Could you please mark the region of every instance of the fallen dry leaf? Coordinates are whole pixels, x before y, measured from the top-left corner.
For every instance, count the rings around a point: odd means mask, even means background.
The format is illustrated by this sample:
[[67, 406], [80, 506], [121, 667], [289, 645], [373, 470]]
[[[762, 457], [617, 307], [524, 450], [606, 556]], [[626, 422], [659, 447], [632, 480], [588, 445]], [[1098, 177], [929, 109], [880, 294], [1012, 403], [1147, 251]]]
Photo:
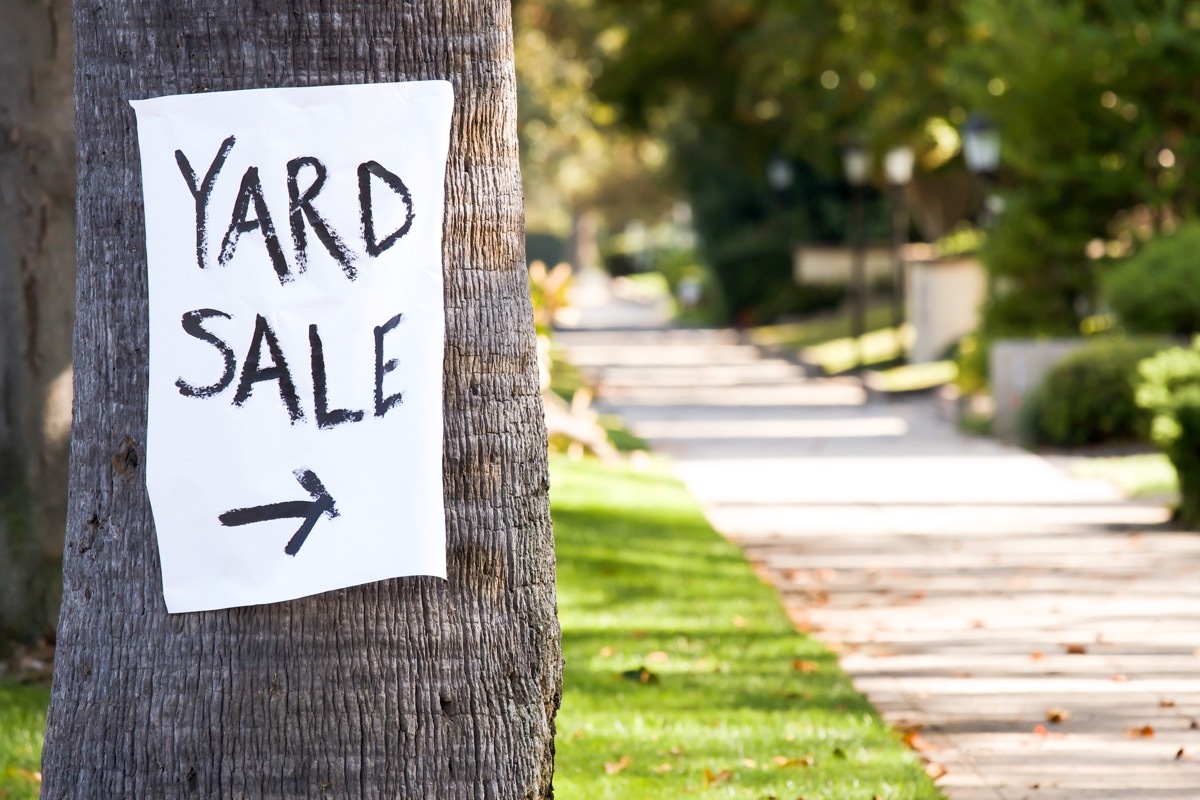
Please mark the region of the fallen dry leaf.
[[733, 774], [727, 769], [723, 769], [716, 773], [708, 769], [704, 769], [704, 782], [707, 787], [730, 779]]
[[1149, 738], [1155, 736], [1155, 731], [1153, 727], [1149, 725], [1143, 725], [1145, 726], [1130, 728], [1126, 731], [1126, 735], [1131, 738]]
[[934, 762], [928, 762], [925, 766], [925, 771], [932, 781], [936, 781], [947, 774], [947, 769], [941, 764]]
[[1045, 737], [1049, 735], [1049, 731], [1045, 726], [1041, 724], [1034, 725], [1033, 732], [1034, 734], [1041, 737]]
[[1060, 724], [1069, 720], [1071, 715], [1069, 710], [1061, 708], [1050, 708], [1045, 712], [1046, 720], [1051, 723]]
[[1161, 698], [1158, 703], [1159, 707], [1164, 708], [1172, 708], [1176, 706], [1176, 700], [1167, 698]]
[[621, 677], [626, 679], [635, 680], [642, 684], [647, 685], [659, 682], [658, 676], [644, 666], [637, 669], [625, 671], [619, 674]]
[[1117, 673], [1112, 675], [1109, 680], [1113, 682], [1127, 682], [1129, 679], [1125, 674], [1121, 673]]
[[609, 775], [614, 775], [620, 773], [629, 766], [632, 762], [631, 758], [624, 754], [617, 762], [605, 762], [605, 772]]
[[666, 773], [671, 771], [673, 767], [670, 763], [665, 762], [652, 767], [652, 769], [655, 773], [660, 774]]
[[801, 757], [794, 757], [790, 758], [782, 755], [778, 755], [773, 758], [773, 762], [777, 767], [782, 768], [797, 766], [802, 766], [806, 767], [811, 766], [815, 763], [814, 757], [810, 752]]
[[1085, 654], [1088, 652], [1086, 644], [1076, 643], [1069, 643], [1064, 645], [1064, 649], [1067, 654], [1074, 655], [1080, 655]]
[[1185, 756], [1185, 749], [1181, 747], [1174, 756], [1175, 760], [1182, 760]]
[[1034, 661], [1040, 660], [1044, 658], [1044, 654], [1040, 651], [1033, 651], [1030, 655], [1030, 659]]
[[820, 664], [817, 662], [797, 659], [792, 662], [792, 668], [793, 670], [806, 673], [811, 672], [815, 672], [820, 670]]

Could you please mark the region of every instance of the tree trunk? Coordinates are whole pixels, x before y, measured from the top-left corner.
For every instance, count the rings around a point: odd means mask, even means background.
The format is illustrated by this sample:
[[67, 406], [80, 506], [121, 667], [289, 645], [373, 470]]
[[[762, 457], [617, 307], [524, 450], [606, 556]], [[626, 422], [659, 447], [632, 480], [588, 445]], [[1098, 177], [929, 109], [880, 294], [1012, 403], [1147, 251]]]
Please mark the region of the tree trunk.
[[67, 490], [67, 462], [71, 398], [71, 334], [74, 306], [75, 230], [74, 209], [75, 171], [69, 0], [13, 0], [5, 5], [5, 21], [0, 27], [0, 191], [0, 633], [26, 638], [51, 635], [57, 622]]
[[[45, 748], [43, 798], [542, 798], [551, 796], [553, 724], [561, 678], [543, 422], [523, 249], [509, 2], [502, 0], [263, 0], [254, 3], [76, 0], [75, 11], [80, 207], [76, 395], [62, 617]], [[286, 603], [173, 616], [165, 614], [153, 525], [142, 472], [147, 390], [147, 295], [144, 235], [132, 99], [197, 91], [445, 78], [455, 85], [456, 107], [449, 155], [443, 253], [446, 280], [445, 431], [444, 471], [449, 579], [409, 578], [384, 581]]]

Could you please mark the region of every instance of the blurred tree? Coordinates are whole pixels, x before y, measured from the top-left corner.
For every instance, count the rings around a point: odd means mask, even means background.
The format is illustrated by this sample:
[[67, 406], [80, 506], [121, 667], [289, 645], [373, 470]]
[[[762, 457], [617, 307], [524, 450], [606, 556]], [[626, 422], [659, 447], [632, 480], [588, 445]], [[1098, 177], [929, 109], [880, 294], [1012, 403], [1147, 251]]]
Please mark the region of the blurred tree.
[[598, 65], [593, 53], [604, 45], [586, 12], [590, 4], [576, 0], [517, 0], [513, 3], [522, 169], [525, 193], [527, 229], [532, 237], [565, 238], [567, 248], [538, 254], [553, 260], [564, 256], [577, 266], [590, 266], [599, 258], [595, 240], [600, 224], [618, 230], [633, 219], [661, 217], [670, 207], [672, 195], [659, 174], [666, 157], [662, 144], [649, 136], [615, 127], [615, 111], [591, 94], [592, 76]]
[[[1140, 240], [1196, 214], [1200, 185], [1194, 178], [1200, 141], [1186, 134], [1200, 128], [1200, 4], [1191, 0], [1069, 0], [1050, 4], [1029, 0], [820, 0], [802, 4], [781, 0], [555, 0], [573, 21], [549, 34], [572, 42], [586, 62], [591, 89], [606, 114], [634, 130], [652, 133], [670, 146], [670, 178], [692, 199], [705, 253], [718, 269], [735, 308], [752, 308], [787, 291], [787, 246], [798, 240], [843, 240], [846, 194], [840, 178], [839, 151], [850, 136], [866, 142], [878, 153], [903, 142], [917, 149], [919, 167], [910, 200], [919, 203], [915, 216], [933, 237], [981, 194], [966, 191], [958, 130], [974, 110], [987, 113], [1004, 134], [1001, 187], [1009, 202], [983, 256], [996, 278], [986, 317], [988, 335], [1070, 333], [1091, 309], [1096, 255], [1127, 253]], [[765, 178], [766, 164], [782, 155], [793, 162], [795, 179], [786, 192], [771, 192]], [[947, 186], [956, 200], [943, 204]]]
[[5, 5], [6, 21], [0, 28], [0, 130], [0, 226], [0, 633], [26, 639], [52, 635], [57, 625], [61, 587], [61, 563], [66, 514], [68, 443], [71, 425], [71, 334], [74, 316], [75, 218], [75, 163], [72, 94], [71, 4], [66, 0], [16, 0]]
[[1200, 189], [1193, 174], [1200, 165], [1200, 144], [1191, 133], [1200, 128], [1200, 3], [1093, 0], [1046, 4], [1030, 0], [974, 0], [965, 6], [971, 38], [954, 56], [964, 96], [993, 119], [1002, 130], [1008, 203], [983, 255], [997, 282], [986, 313], [985, 330], [989, 335], [1078, 334], [1080, 317], [1092, 311], [1096, 281], [1095, 257], [1127, 253], [1136, 243], [1197, 214]]

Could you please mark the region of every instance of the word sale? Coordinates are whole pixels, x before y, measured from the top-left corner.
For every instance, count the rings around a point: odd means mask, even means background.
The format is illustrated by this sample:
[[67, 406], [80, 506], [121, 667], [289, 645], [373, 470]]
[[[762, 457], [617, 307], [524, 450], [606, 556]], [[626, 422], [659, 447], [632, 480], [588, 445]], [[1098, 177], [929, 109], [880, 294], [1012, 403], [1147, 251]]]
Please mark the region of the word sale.
[[[230, 315], [215, 309], [205, 308], [186, 312], [180, 322], [187, 334], [214, 347], [222, 356], [224, 367], [220, 378], [208, 385], [197, 386], [180, 377], [175, 384], [183, 396], [204, 399], [220, 395], [238, 379], [232, 403], [243, 407], [259, 383], [277, 382], [279, 395], [293, 425], [306, 418], [297, 391], [292, 372], [275, 331], [262, 315], [256, 315], [255, 326], [239, 375], [237, 355], [228, 343], [204, 326], [211, 319], [233, 319]], [[328, 429], [343, 424], [361, 422], [367, 411], [329, 407], [327, 374], [323, 343], [317, 325], [312, 323], [308, 328], [314, 418], [319, 428]], [[398, 314], [374, 328], [374, 392], [373, 417], [381, 418], [402, 402], [402, 393], [385, 394], [384, 385], [386, 376], [397, 368], [399, 360], [385, 356], [386, 337], [400, 325], [404, 315]], [[264, 366], [264, 345], [269, 363]]]

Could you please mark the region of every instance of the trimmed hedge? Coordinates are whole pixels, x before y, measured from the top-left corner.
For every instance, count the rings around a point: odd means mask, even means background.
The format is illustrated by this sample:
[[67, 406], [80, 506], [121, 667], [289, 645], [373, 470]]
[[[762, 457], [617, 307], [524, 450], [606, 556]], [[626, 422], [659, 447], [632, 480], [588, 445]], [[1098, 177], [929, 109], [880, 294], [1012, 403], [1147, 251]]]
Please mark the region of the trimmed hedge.
[[1150, 414], [1137, 405], [1135, 398], [1138, 381], [1138, 363], [1165, 347], [1163, 342], [1148, 340], [1099, 339], [1066, 357], [1048, 372], [1039, 386], [1027, 399], [1022, 409], [1021, 431], [1029, 444], [1063, 447], [1130, 441], [1148, 441]]

